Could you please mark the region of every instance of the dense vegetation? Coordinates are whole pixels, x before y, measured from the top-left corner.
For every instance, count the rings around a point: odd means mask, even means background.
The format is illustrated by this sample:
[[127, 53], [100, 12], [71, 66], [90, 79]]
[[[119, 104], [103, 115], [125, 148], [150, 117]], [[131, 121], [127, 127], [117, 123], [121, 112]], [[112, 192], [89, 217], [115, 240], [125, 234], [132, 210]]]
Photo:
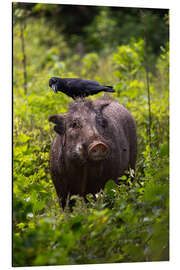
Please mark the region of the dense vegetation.
[[[161, 261], [169, 259], [169, 103], [169, 83], [168, 79], [169, 53], [168, 42], [164, 42], [155, 53], [153, 46], [149, 45], [149, 58], [151, 66], [149, 74], [151, 102], [151, 138], [147, 132], [149, 125], [149, 116], [145, 66], [145, 46], [143, 36], [129, 36], [134, 32], [139, 31], [133, 22], [134, 16], [130, 13], [126, 14], [126, 20], [122, 27], [127, 22], [123, 43], [116, 39], [115, 43], [111, 45], [114, 28], [117, 22], [110, 9], [102, 8], [95, 15], [92, 22], [86, 25], [86, 34], [89, 38], [82, 46], [88, 50], [77, 50], [77, 46], [71, 47], [63, 33], [63, 24], [60, 35], [56, 27], [48, 17], [48, 9], [53, 9], [53, 5], [33, 5], [29, 13], [15, 4], [14, 9], [13, 44], [13, 190], [13, 266], [30, 266], [64, 264], [74, 264], [151, 261]], [[59, 208], [57, 197], [49, 172], [49, 151], [55, 133], [47, 118], [52, 114], [66, 112], [70, 99], [63, 94], [54, 94], [48, 86], [48, 81], [51, 76], [72, 77], [81, 77], [85, 79], [93, 79], [114, 86], [116, 90], [114, 98], [127, 107], [131, 112], [136, 120], [138, 131], [138, 156], [135, 182], [125, 176], [120, 178], [121, 186], [116, 186], [112, 179], [106, 184], [105, 190], [96, 194], [96, 201], [89, 193], [87, 205], [81, 198], [76, 197], [77, 202], [71, 213], [67, 207], [64, 212]], [[161, 26], [156, 34], [160, 36], [168, 24], [166, 16], [155, 16]], [[149, 23], [154, 26], [155, 22], [153, 13], [151, 18], [148, 13]], [[104, 35], [104, 39], [98, 39], [98, 35]], [[22, 47], [22, 41], [24, 41], [24, 53]], [[94, 46], [99, 46], [97, 50], [93, 50]], [[24, 82], [26, 72], [26, 86]], [[74, 39], [75, 45], [79, 42]], [[35, 14], [39, 11], [41, 16]], [[26, 60], [24, 64], [24, 55]]]

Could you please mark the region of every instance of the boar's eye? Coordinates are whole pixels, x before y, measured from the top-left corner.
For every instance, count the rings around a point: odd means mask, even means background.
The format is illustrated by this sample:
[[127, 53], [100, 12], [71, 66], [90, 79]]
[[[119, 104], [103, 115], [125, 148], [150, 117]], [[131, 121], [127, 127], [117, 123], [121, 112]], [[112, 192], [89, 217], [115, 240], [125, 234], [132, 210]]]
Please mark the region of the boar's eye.
[[77, 122], [73, 121], [72, 126], [72, 128], [77, 128]]
[[74, 129], [79, 128], [81, 128], [81, 126], [80, 122], [76, 119], [75, 121], [74, 119], [70, 125], [70, 127]]

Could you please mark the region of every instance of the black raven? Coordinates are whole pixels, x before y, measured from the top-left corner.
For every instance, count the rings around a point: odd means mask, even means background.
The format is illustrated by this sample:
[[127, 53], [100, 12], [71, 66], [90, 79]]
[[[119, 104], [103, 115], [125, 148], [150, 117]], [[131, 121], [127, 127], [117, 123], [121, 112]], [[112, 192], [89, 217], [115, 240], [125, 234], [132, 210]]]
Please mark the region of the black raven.
[[54, 91], [56, 94], [59, 90], [60, 91], [73, 98], [74, 99], [78, 98], [82, 98], [87, 97], [87, 96], [96, 94], [102, 91], [107, 92], [115, 92], [115, 90], [111, 87], [113, 86], [101, 86], [98, 82], [90, 80], [83, 80], [79, 78], [64, 78], [52, 77], [49, 81], [49, 85]]

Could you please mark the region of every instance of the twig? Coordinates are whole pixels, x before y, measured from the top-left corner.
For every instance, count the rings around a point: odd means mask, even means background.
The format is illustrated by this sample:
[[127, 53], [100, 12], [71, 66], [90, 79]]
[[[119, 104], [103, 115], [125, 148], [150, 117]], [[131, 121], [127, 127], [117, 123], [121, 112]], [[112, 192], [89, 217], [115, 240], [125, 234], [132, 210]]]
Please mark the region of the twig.
[[20, 34], [21, 40], [21, 45], [23, 57], [23, 67], [24, 83], [24, 93], [27, 94], [27, 76], [26, 65], [26, 61], [25, 46], [24, 35], [25, 23], [23, 18], [20, 23], [21, 35]]
[[141, 14], [143, 19], [144, 25], [144, 32], [145, 50], [145, 61], [146, 79], [146, 84], [148, 96], [148, 115], [149, 119], [147, 131], [149, 140], [149, 145], [151, 150], [152, 141], [151, 138], [151, 125], [152, 121], [151, 112], [151, 99], [150, 92], [149, 75], [149, 70], [148, 53], [148, 46], [147, 29], [147, 17], [143, 10], [141, 8]]

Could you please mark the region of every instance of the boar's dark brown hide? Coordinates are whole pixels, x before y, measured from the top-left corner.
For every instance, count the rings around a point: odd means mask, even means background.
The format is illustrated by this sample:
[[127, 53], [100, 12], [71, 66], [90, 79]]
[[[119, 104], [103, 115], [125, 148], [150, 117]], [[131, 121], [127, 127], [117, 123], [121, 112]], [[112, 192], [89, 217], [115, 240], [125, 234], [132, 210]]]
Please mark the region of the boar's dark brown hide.
[[53, 142], [50, 155], [50, 170], [54, 185], [61, 204], [64, 209], [68, 195], [69, 196], [77, 194], [84, 197], [89, 193], [95, 194], [104, 188], [105, 183], [111, 178], [116, 182], [119, 177], [124, 174], [124, 172], [130, 168], [135, 169], [137, 153], [137, 134], [135, 121], [127, 109], [122, 105], [111, 99], [107, 99], [99, 98], [94, 101], [84, 100], [77, 100], [69, 106], [67, 114], [51, 116], [49, 120], [56, 124], [57, 134]]

